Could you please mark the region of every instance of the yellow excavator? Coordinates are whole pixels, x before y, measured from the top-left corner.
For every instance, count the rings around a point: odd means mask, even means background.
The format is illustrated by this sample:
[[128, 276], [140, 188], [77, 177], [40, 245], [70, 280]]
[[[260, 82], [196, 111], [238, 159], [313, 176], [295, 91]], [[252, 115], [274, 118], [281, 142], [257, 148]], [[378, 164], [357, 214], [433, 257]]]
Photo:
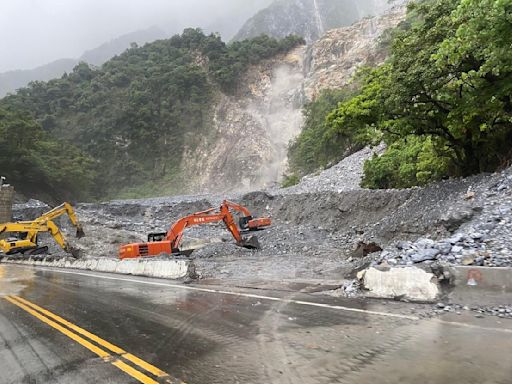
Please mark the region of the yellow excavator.
[[71, 222], [76, 229], [76, 237], [80, 238], [85, 235], [82, 227], [72, 207], [68, 202], [63, 204], [45, 213], [39, 217], [31, 221], [24, 221], [0, 224], [0, 235], [4, 233], [12, 234], [13, 237], [0, 240], [0, 251], [6, 255], [10, 255], [18, 253], [29, 255], [37, 255], [47, 253], [48, 246], [38, 246], [38, 234], [43, 233], [48, 233], [52, 236], [62, 249], [76, 258], [78, 258], [78, 250], [72, 247], [53, 220], [67, 213]]

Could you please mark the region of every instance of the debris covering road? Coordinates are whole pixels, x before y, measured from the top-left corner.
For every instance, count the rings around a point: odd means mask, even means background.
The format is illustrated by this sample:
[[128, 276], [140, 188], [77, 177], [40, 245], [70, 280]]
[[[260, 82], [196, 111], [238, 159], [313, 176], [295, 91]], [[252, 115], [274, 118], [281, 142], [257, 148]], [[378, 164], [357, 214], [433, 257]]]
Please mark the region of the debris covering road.
[[[510, 240], [512, 236], [512, 168], [493, 174], [443, 181], [426, 187], [401, 190], [363, 190], [354, 181], [353, 174], [360, 174], [364, 161], [372, 152], [366, 148], [318, 176], [327, 180], [323, 185], [307, 179], [293, 189], [279, 189], [245, 194], [182, 196], [129, 200], [77, 205], [77, 211], [88, 235], [76, 242], [84, 257], [117, 257], [119, 246], [124, 243], [145, 241], [147, 233], [167, 230], [172, 222], [185, 215], [218, 206], [224, 197], [242, 203], [258, 216], [272, 216], [273, 227], [257, 233], [262, 250], [253, 251], [235, 246], [231, 237], [222, 225], [211, 225], [191, 228], [186, 231], [183, 246], [198, 249], [191, 255], [198, 277], [234, 283], [243, 286], [279, 281], [295, 282], [308, 281], [326, 281], [335, 285], [346, 295], [357, 296], [358, 286], [354, 282], [357, 272], [369, 266], [419, 265], [428, 269], [439, 264], [500, 267], [512, 266]], [[38, 202], [31, 202], [14, 206], [14, 213], [17, 219], [31, 219], [49, 207]], [[494, 311], [486, 311], [487, 303], [483, 302], [478, 306], [487, 316]], [[54, 247], [50, 251], [57, 254], [61, 251]], [[68, 228], [68, 238], [72, 237], [72, 228]]]
[[325, 297], [282, 289], [253, 290], [220, 288], [222, 293], [212, 292], [216, 287], [208, 285], [182, 285], [160, 280], [101, 274], [63, 272], [2, 265], [1, 296], [9, 295], [10, 301], [0, 298], [0, 356], [1, 383], [37, 382], [44, 383], [137, 382], [114, 364], [120, 360], [151, 378], [157, 378], [121, 353], [109, 352], [110, 358], [102, 359], [76, 341], [14, 303], [20, 300], [48, 311], [44, 317], [54, 314], [69, 322], [64, 328], [77, 335], [76, 326], [101, 338], [99, 342], [90, 340], [86, 334], [78, 334], [103, 350], [107, 341], [169, 375], [167, 380], [184, 381], [191, 384], [212, 383], [375, 383], [420, 382], [425, 384], [456, 383], [507, 383], [511, 377], [512, 358], [510, 354], [512, 324], [497, 318], [483, 318], [447, 313], [440, 319], [415, 319], [422, 311], [419, 305], [414, 305], [418, 312], [414, 314], [410, 304]]

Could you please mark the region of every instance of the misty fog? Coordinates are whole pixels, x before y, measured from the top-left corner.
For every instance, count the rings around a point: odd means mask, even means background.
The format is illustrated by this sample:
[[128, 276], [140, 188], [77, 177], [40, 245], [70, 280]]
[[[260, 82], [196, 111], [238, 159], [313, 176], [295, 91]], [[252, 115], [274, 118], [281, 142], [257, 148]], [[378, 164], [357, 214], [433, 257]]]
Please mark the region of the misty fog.
[[200, 27], [209, 32], [220, 32], [224, 40], [229, 40], [249, 17], [272, 2], [271, 0], [93, 0], [0, 0], [0, 72], [18, 69], [29, 69], [62, 58], [79, 58], [86, 50], [91, 49], [122, 35], [156, 25], [168, 35], [179, 33], [184, 27]]

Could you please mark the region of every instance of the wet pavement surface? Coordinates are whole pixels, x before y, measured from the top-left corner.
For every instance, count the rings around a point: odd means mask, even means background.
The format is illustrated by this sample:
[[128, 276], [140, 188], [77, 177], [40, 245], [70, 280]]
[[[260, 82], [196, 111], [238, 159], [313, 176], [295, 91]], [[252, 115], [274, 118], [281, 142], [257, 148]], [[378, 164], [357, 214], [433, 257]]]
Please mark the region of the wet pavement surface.
[[[0, 342], [0, 383], [134, 383], [138, 382], [239, 383], [487, 383], [512, 384], [512, 320], [449, 315], [440, 319], [415, 319], [403, 304], [392, 305], [350, 299], [326, 297], [282, 290], [262, 290], [179, 284], [170, 281], [74, 271], [63, 271], [0, 265]], [[169, 374], [160, 378], [125, 360], [131, 366], [146, 374], [152, 381], [145, 381], [118, 368], [113, 362], [124, 359], [124, 355], [112, 353], [107, 359], [101, 357], [18, 305], [22, 299], [37, 305], [92, 333]], [[103, 349], [103, 343], [91, 342]], [[77, 333], [65, 325], [65, 330]]]

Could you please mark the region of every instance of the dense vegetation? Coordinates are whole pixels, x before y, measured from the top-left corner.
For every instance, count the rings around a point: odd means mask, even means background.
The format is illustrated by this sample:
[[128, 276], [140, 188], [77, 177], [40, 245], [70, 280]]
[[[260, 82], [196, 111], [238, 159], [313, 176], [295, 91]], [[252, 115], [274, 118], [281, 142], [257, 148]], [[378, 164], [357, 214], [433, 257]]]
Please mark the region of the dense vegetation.
[[[290, 36], [280, 41], [264, 36], [227, 45], [216, 35], [204, 35], [199, 29], [187, 29], [182, 34], [139, 47], [134, 44], [131, 48], [107, 62], [100, 68], [92, 68], [85, 63], [78, 64], [72, 72], [49, 82], [35, 82], [0, 101], [0, 106], [12, 112], [9, 119], [2, 118], [2, 126], [8, 136], [18, 128], [19, 134], [30, 138], [39, 151], [33, 151], [23, 142], [21, 152], [7, 143], [2, 150], [0, 169], [9, 167], [18, 172], [33, 165], [31, 172], [38, 176], [42, 170], [31, 160], [25, 161], [27, 156], [48, 156], [41, 143], [50, 138], [67, 151], [47, 147], [62, 159], [70, 157], [69, 151], [96, 160], [96, 168], [87, 164], [83, 171], [88, 174], [77, 185], [75, 174], [60, 163], [44, 165], [49, 185], [58, 178], [61, 182], [52, 186], [76, 185], [82, 196], [95, 197], [139, 195], [160, 192], [177, 192], [183, 189], [180, 167], [185, 149], [195, 144], [208, 128], [210, 110], [218, 90], [235, 94], [240, 77], [248, 66], [287, 50], [304, 42], [301, 38]], [[24, 168], [6, 161], [16, 158], [28, 166]], [[80, 149], [81, 154], [70, 145], [65, 147], [62, 142], [71, 143]], [[90, 182], [90, 177], [95, 174], [97, 183]]]
[[327, 132], [329, 127], [325, 118], [338, 104], [348, 98], [350, 93], [347, 89], [335, 90], [328, 89], [321, 92], [319, 96], [313, 101], [308, 103], [304, 106], [303, 113], [305, 118], [304, 125], [300, 135], [291, 145], [289, 149], [289, 165], [292, 172], [301, 174], [313, 172], [322, 166], [332, 161], [340, 159], [348, 154], [352, 150], [358, 149], [358, 144], [354, 143], [354, 148], [351, 148], [351, 143], [340, 144], [334, 140], [324, 140], [324, 136]]
[[326, 153], [323, 148], [336, 147], [323, 161], [324, 165], [343, 156], [351, 146], [370, 144], [383, 139], [389, 147], [385, 154], [366, 163], [364, 185], [374, 188], [403, 187], [422, 184], [449, 176], [465, 176], [485, 171], [494, 171], [512, 159], [512, 57], [509, 52], [512, 41], [512, 0], [429, 0], [410, 4], [407, 23], [393, 33], [390, 59], [379, 68], [364, 70], [360, 75], [360, 90], [356, 95], [343, 101], [312, 128], [316, 133], [301, 136], [291, 149], [303, 147], [307, 139], [313, 137], [315, 142], [308, 144], [312, 151], [310, 158], [321, 157]]
[[17, 186], [18, 191], [35, 197], [46, 198], [51, 201], [72, 197], [85, 198], [89, 195], [83, 192], [88, 191], [96, 178], [96, 165], [90, 157], [82, 153], [76, 148], [66, 143], [51, 138], [29, 114], [0, 107], [0, 153], [1, 175], [6, 177], [8, 182]]

